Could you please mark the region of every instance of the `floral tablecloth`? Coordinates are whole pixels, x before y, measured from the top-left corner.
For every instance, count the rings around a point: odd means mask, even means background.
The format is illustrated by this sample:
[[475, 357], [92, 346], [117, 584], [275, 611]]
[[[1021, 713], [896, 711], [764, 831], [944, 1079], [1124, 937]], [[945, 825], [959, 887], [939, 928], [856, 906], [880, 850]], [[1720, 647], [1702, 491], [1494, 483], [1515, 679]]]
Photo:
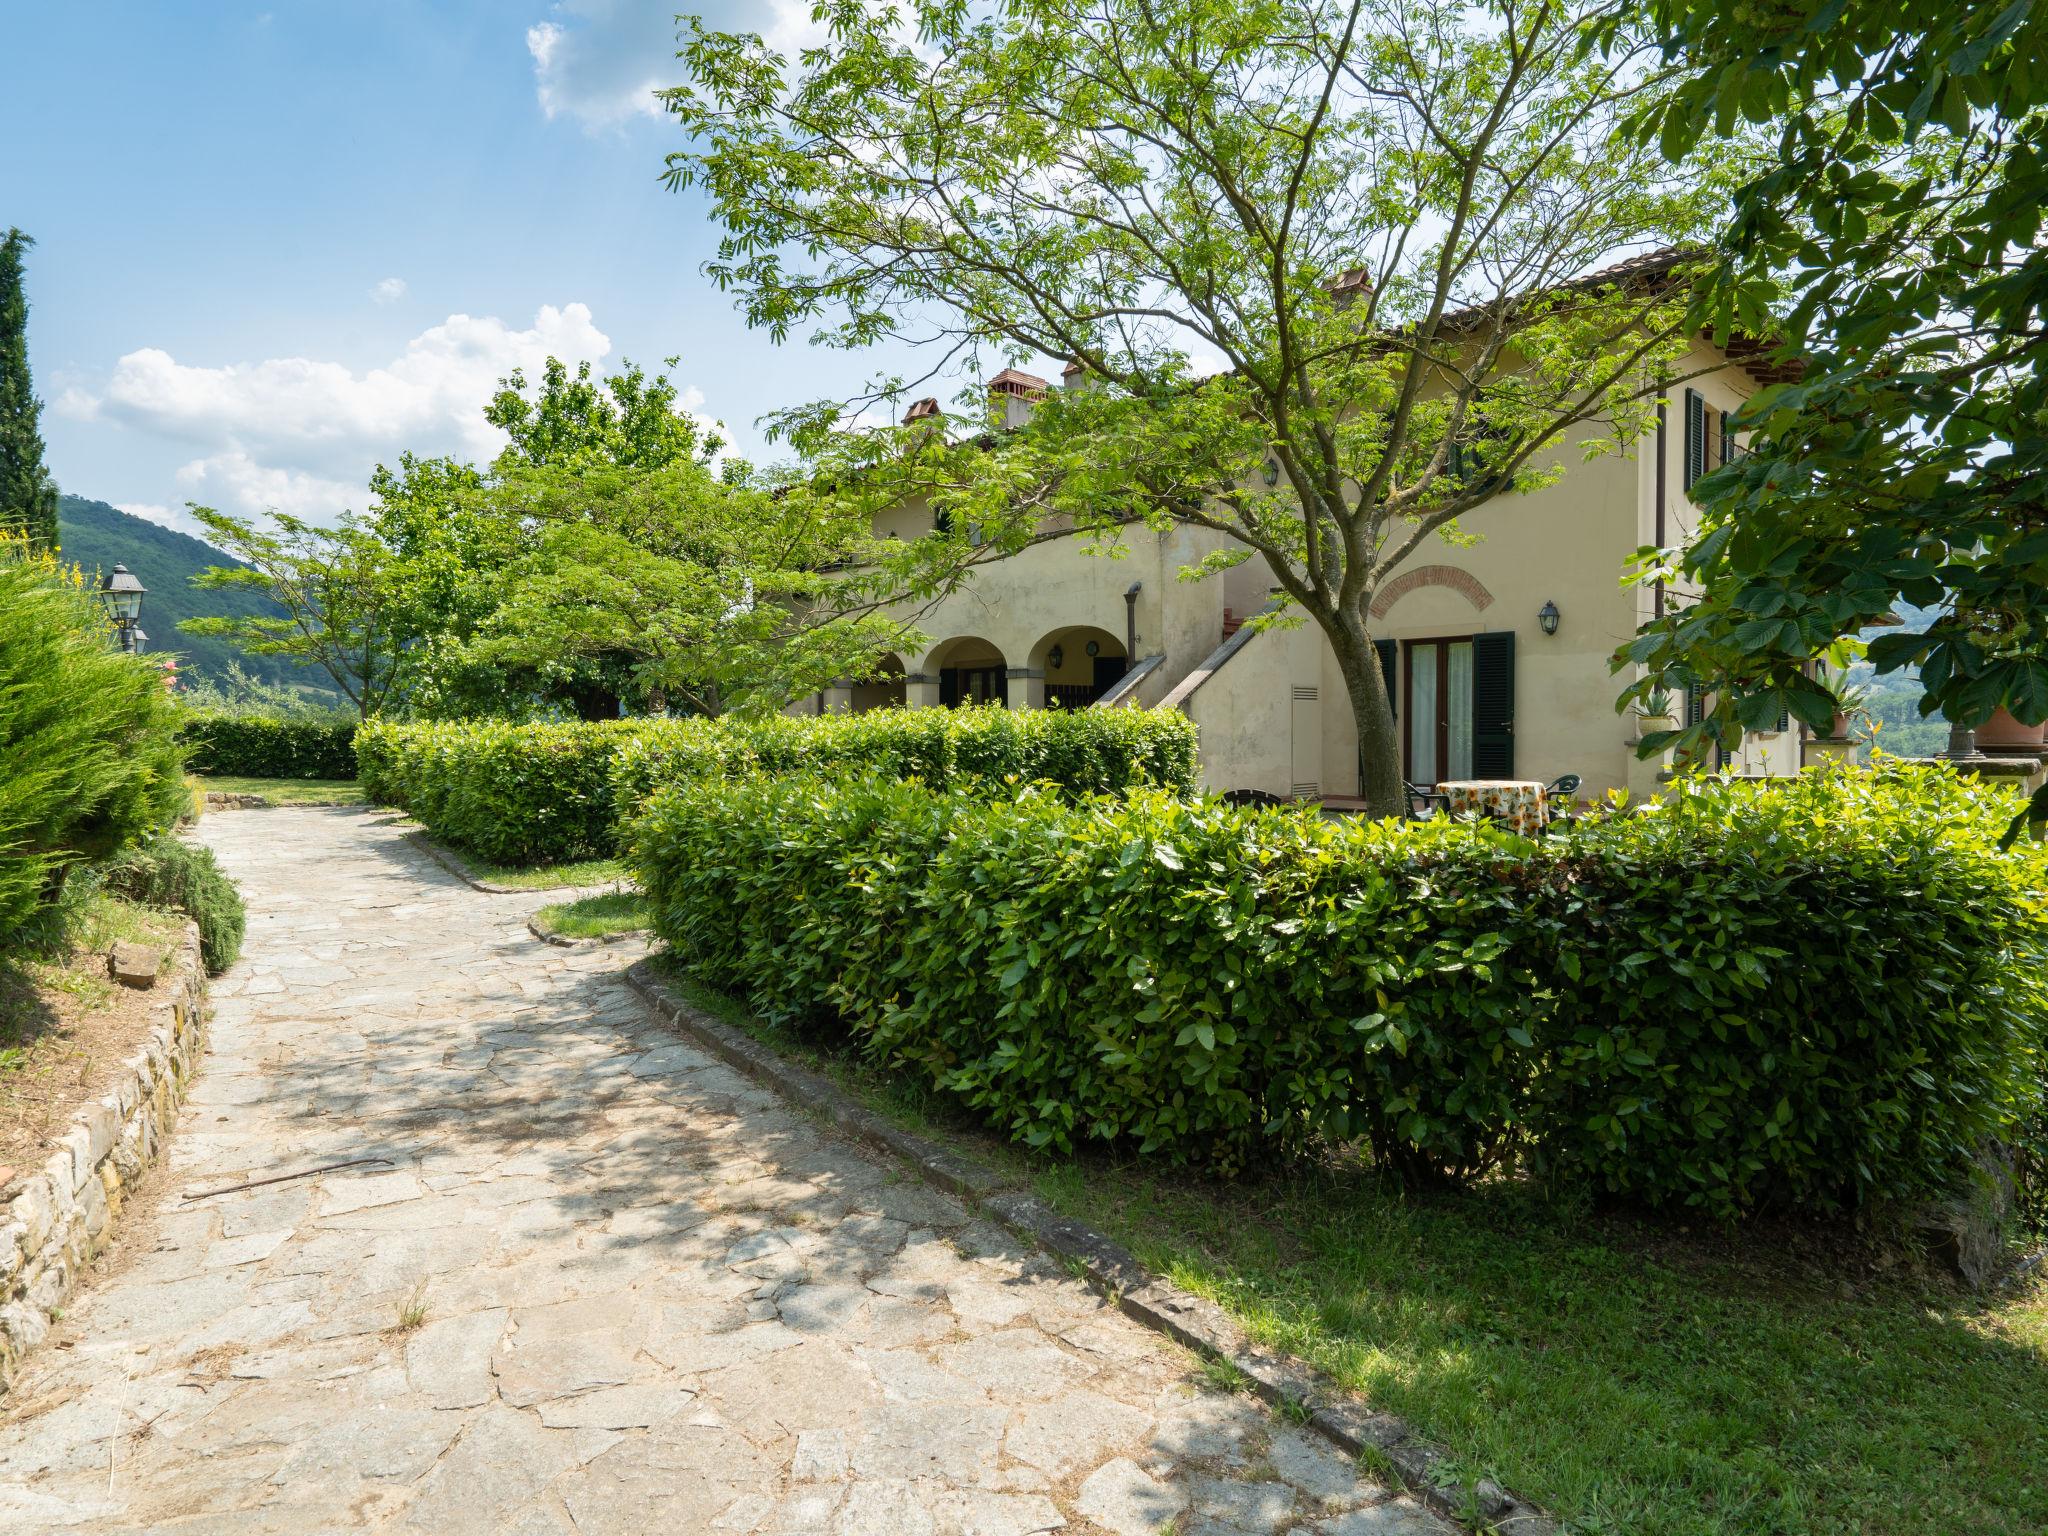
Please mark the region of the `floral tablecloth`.
[[1445, 811], [1451, 815], [1482, 815], [1499, 821], [1521, 835], [1534, 836], [1541, 832], [1549, 820], [1549, 808], [1544, 783], [1539, 781], [1471, 780], [1467, 781], [1442, 781], [1437, 787], [1444, 797]]

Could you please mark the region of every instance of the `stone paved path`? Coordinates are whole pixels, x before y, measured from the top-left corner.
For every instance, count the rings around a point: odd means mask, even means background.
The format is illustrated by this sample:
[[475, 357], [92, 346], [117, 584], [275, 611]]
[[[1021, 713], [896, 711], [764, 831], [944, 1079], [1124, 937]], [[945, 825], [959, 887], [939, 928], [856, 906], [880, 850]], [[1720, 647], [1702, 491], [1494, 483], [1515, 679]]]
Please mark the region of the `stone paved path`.
[[[283, 1533], [374, 1530], [550, 1536], [750, 1532], [888, 1536], [1315, 1532], [1330, 1536], [1420, 1536], [1450, 1529], [1245, 1399], [1201, 1390], [1187, 1356], [1118, 1315], [1048, 1262], [660, 1029], [616, 978], [629, 956], [536, 944], [523, 920], [546, 896], [481, 896], [435, 867], [377, 814], [282, 809], [211, 815], [202, 828], [250, 899], [246, 958], [220, 985], [210, 1053], [149, 1209], [128, 1212], [108, 1273], [89, 1284], [0, 1411], [0, 1531]], [[355, 1157], [388, 1161], [189, 1203], [183, 1195]]]

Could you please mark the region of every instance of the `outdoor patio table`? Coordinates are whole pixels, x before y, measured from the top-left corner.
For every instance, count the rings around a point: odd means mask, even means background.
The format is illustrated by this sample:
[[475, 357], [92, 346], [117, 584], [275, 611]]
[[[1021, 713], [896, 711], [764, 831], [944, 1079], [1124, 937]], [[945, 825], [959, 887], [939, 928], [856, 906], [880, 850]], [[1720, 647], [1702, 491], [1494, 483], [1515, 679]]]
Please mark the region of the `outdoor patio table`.
[[1436, 786], [1444, 795], [1446, 812], [1452, 816], [1478, 814], [1496, 819], [1518, 833], [1533, 836], [1541, 832], [1550, 818], [1545, 784], [1541, 781], [1467, 780], [1441, 782]]

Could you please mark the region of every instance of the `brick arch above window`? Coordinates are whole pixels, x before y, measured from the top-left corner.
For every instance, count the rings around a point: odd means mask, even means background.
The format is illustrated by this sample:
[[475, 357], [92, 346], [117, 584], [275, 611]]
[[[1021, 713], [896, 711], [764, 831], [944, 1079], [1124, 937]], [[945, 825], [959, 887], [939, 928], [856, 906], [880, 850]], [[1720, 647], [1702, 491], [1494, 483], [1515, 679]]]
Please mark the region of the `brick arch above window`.
[[1494, 603], [1493, 596], [1478, 579], [1467, 571], [1447, 565], [1430, 565], [1413, 568], [1397, 575], [1383, 585], [1370, 605], [1370, 614], [1376, 619], [1382, 619], [1399, 599], [1411, 592], [1427, 587], [1444, 587], [1458, 592], [1474, 605], [1475, 611], [1483, 611]]

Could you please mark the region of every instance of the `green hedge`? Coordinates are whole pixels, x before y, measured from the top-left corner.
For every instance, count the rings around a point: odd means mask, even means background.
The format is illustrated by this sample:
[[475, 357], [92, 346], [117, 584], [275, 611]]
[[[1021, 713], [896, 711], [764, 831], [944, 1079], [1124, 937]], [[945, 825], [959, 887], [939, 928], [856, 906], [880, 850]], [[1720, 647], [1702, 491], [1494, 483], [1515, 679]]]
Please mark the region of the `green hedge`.
[[439, 724], [365, 724], [354, 742], [359, 778], [371, 799], [401, 806], [438, 836], [500, 863], [543, 863], [602, 856], [617, 851], [619, 826], [661, 785], [758, 773], [853, 772], [962, 788], [1010, 781], [1051, 783], [1067, 794], [1118, 792], [1145, 785], [1187, 792], [1195, 781], [1194, 726], [1176, 711], [1012, 711], [994, 709], [883, 711], [851, 716], [660, 720], [523, 725], [492, 721]]
[[199, 715], [188, 717], [181, 730], [190, 771], [198, 773], [269, 778], [347, 780], [358, 773], [353, 741], [357, 727], [353, 720], [303, 719], [269, 716]]
[[64, 887], [72, 871], [104, 862], [133, 840], [169, 825], [189, 802], [176, 735], [178, 712], [154, 660], [122, 654], [114, 647], [104, 611], [71, 573], [0, 539], [0, 949], [55, 940], [49, 919], [65, 908]]
[[1245, 811], [1153, 793], [1070, 804], [1036, 793], [989, 804], [903, 785], [762, 778], [661, 790], [636, 826], [634, 858], [662, 936], [704, 978], [770, 1012], [836, 1027], [883, 1064], [917, 1073], [1022, 1142], [1065, 1149], [1091, 1140], [1225, 1168], [1330, 1141], [1364, 1141], [1383, 1165], [1419, 1182], [1470, 1179], [1502, 1167], [1659, 1207], [1838, 1209], [1949, 1186], [1983, 1138], [2009, 1135], [2039, 1100], [2048, 933], [2042, 849], [1995, 850], [2007, 800], [1940, 771], [1824, 772], [1774, 786], [1708, 780], [1649, 813], [1595, 821], [1533, 844], [1486, 825], [1333, 823], [1291, 810]]

